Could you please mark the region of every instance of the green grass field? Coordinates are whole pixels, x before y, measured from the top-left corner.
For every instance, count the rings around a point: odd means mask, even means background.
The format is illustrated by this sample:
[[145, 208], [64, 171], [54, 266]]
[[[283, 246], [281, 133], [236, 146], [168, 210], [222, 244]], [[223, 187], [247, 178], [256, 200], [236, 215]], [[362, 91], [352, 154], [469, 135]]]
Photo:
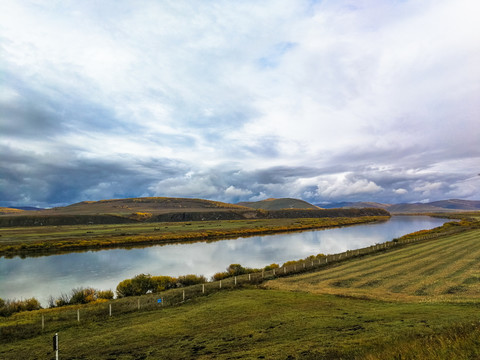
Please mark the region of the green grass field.
[[267, 284], [269, 288], [294, 291], [308, 291], [314, 293], [330, 294], [398, 301], [467, 301], [473, 299], [480, 299], [480, 236], [478, 231], [472, 231], [397, 249], [381, 254], [370, 256], [347, 263], [341, 263], [322, 271], [272, 281]]
[[[61, 358], [78, 359], [371, 359], [480, 359], [480, 230], [476, 229], [453, 235], [406, 245], [387, 251], [351, 259], [299, 275], [275, 279], [262, 284], [261, 289], [251, 286], [236, 290], [219, 291], [189, 300], [182, 305], [149, 311], [136, 311], [95, 321], [86, 318], [79, 323], [74, 319], [49, 328], [42, 334], [23, 339], [1, 339], [0, 359], [52, 359], [51, 338], [58, 330], [60, 338]], [[0, 319], [0, 326], [38, 320], [40, 312], [18, 314], [6, 319]]]

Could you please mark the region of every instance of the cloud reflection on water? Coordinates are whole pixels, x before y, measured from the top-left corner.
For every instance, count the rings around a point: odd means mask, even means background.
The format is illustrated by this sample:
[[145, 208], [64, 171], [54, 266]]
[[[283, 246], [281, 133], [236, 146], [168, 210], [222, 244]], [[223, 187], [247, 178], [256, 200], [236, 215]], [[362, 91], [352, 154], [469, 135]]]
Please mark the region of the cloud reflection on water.
[[93, 287], [99, 289], [114, 289], [120, 281], [142, 273], [175, 276], [190, 274], [205, 275], [208, 279], [216, 272], [223, 271], [231, 263], [238, 263], [248, 267], [263, 267], [272, 263], [282, 263], [322, 253], [331, 254], [364, 247], [383, 242], [417, 230], [433, 228], [444, 223], [445, 219], [410, 217], [393, 217], [390, 221], [379, 224], [360, 225], [317, 231], [309, 231], [207, 242], [201, 242], [130, 249], [118, 249], [26, 258], [0, 259], [0, 297], [5, 299], [37, 297], [45, 307], [49, 295], [56, 297], [77, 287]]

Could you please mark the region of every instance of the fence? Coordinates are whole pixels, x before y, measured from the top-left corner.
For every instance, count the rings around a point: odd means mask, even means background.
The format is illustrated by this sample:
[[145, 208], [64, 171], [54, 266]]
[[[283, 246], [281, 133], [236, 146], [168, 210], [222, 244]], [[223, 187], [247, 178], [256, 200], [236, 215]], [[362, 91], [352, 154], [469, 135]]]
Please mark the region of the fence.
[[87, 322], [106, 321], [110, 318], [120, 314], [125, 314], [135, 312], [160, 310], [166, 307], [180, 305], [192, 299], [220, 291], [229, 290], [250, 285], [257, 285], [267, 280], [313, 270], [346, 260], [392, 249], [409, 243], [427, 240], [461, 232], [461, 230], [453, 230], [448, 232], [426, 235], [404, 239], [396, 239], [380, 244], [376, 244], [362, 249], [350, 250], [341, 253], [322, 256], [312, 257], [273, 269], [230, 277], [222, 280], [173, 289], [162, 292], [133, 297], [129, 297], [98, 303], [94, 303], [83, 305], [75, 305], [29, 312], [18, 313], [11, 316], [4, 324], [0, 324], [0, 343], [13, 339], [33, 337], [44, 332], [57, 332], [63, 328], [74, 326]]

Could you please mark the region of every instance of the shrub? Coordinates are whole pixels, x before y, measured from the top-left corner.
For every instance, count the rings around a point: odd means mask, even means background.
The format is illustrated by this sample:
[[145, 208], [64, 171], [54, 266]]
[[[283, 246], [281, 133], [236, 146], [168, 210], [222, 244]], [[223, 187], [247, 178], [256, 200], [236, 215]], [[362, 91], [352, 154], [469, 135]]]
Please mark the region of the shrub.
[[65, 306], [70, 304], [70, 297], [66, 294], [61, 294], [60, 297], [55, 300], [55, 306], [58, 307]]
[[205, 277], [203, 276], [199, 276], [191, 274], [187, 275], [181, 276], [176, 280], [183, 286], [187, 286], [204, 283], [207, 281]]
[[222, 280], [231, 276], [231, 274], [227, 272], [218, 272], [213, 275], [212, 278], [213, 281], [217, 281]]
[[227, 271], [230, 275], [231, 276], [235, 276], [242, 275], [247, 273], [247, 269], [243, 267], [239, 264], [232, 264], [227, 267]]
[[72, 290], [72, 294], [69, 300], [69, 304], [84, 304], [95, 301], [96, 299], [96, 290], [92, 288], [78, 288]]
[[124, 280], [117, 285], [116, 291], [119, 298], [129, 296], [136, 296], [145, 294], [150, 291], [153, 292], [157, 287], [150, 274], [140, 274], [131, 279]]
[[110, 300], [114, 298], [114, 294], [112, 290], [108, 290], [100, 291], [101, 290], [97, 291], [97, 299], [105, 299]]
[[153, 276], [152, 279], [155, 285], [153, 292], [160, 292], [169, 289], [173, 288], [176, 286], [177, 280], [176, 278], [168, 276]]
[[28, 311], [37, 310], [42, 308], [38, 300], [33, 297], [25, 300], [6, 300], [0, 299], [0, 316], [9, 316], [15, 313], [24, 311]]
[[265, 266], [264, 270], [267, 271], [274, 269], [279, 268], [279, 265], [275, 263]]

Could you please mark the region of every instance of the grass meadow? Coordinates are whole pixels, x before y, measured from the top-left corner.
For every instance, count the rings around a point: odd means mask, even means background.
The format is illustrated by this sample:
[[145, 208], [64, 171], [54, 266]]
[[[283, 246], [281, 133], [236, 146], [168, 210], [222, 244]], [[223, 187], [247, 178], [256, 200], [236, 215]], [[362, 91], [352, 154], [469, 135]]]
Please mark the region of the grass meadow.
[[[232, 286], [197, 297], [189, 298], [179, 306], [142, 308], [114, 316], [82, 319], [79, 323], [74, 317], [76, 307], [71, 309], [72, 320], [48, 324], [43, 332], [10, 338], [0, 337], [0, 359], [54, 359], [51, 342], [54, 333], [58, 331], [60, 342], [60, 358], [77, 359], [369, 359], [480, 359], [480, 228], [463, 232], [408, 244], [326, 265], [300, 274], [272, 279], [259, 285], [246, 285], [234, 290]], [[35, 321], [39, 323], [39, 314], [52, 316], [61, 309], [47, 309], [25, 313], [20, 313], [6, 319], [0, 319], [0, 329], [8, 324]], [[94, 305], [106, 312], [106, 303]], [[137, 298], [119, 300], [135, 303]]]

